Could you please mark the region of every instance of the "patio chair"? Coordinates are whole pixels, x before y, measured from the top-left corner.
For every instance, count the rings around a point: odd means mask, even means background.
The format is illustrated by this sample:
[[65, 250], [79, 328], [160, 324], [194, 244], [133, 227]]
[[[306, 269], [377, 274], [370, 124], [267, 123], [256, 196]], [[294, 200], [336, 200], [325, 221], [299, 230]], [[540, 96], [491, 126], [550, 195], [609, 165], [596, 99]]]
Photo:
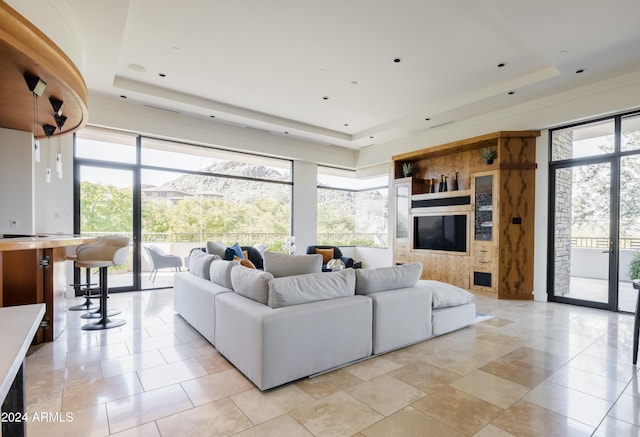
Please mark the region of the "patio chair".
[[178, 271], [181, 271], [182, 264], [182, 260], [179, 256], [166, 254], [159, 248], [154, 246], [145, 246], [145, 249], [148, 255], [152, 268], [152, 270], [149, 278], [153, 283], [157, 275], [157, 271], [160, 269], [169, 268], [174, 268]]

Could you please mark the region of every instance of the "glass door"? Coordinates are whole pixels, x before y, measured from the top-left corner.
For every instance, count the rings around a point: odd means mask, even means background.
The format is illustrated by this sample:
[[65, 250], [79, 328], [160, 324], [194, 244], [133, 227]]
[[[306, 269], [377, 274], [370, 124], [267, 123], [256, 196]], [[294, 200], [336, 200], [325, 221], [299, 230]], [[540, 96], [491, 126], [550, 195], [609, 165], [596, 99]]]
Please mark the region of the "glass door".
[[617, 254], [612, 233], [614, 212], [612, 208], [612, 161], [582, 164], [553, 169], [553, 212], [554, 222], [551, 228], [552, 234], [553, 259], [550, 266], [553, 270], [550, 287], [553, 291], [552, 300], [569, 302], [607, 309], [614, 309], [616, 304], [616, 283], [609, 279], [616, 276]]
[[84, 236], [117, 235], [130, 237], [130, 247], [127, 265], [108, 268], [108, 282], [110, 291], [131, 291], [138, 288], [136, 282], [137, 277], [134, 273], [133, 214], [133, 199], [134, 171], [130, 169], [107, 166], [81, 165], [77, 167], [78, 174], [76, 179], [79, 183], [79, 213], [80, 233]]

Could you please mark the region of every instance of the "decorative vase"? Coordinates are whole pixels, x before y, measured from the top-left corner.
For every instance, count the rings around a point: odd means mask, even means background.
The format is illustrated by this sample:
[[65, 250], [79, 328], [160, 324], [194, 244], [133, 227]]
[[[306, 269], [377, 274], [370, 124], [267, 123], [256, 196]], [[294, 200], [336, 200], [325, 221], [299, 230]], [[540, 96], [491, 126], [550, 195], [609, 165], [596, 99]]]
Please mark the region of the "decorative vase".
[[430, 188], [430, 193], [435, 193], [436, 179], [437, 178], [433, 178], [431, 179]]
[[454, 174], [452, 184], [452, 190], [455, 191], [459, 190], [458, 176], [458, 172], [454, 172]]

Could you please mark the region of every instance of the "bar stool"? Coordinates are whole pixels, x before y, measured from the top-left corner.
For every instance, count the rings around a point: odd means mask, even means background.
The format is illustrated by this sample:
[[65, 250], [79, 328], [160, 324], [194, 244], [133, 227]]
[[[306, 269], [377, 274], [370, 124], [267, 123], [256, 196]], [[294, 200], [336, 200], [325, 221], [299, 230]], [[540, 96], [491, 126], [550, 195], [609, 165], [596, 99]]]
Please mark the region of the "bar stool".
[[[68, 310], [73, 311], [87, 311], [99, 309], [99, 306], [91, 302], [92, 292], [100, 289], [94, 288], [99, 284], [95, 283], [91, 283], [91, 271], [90, 267], [85, 269], [86, 274], [85, 283], [78, 283], [70, 284], [75, 290], [79, 289], [84, 292], [85, 303], [80, 304], [69, 307]], [[67, 257], [65, 259], [76, 262], [78, 250], [82, 250], [82, 248], [88, 245], [101, 245], [105, 237], [99, 237], [95, 242], [79, 245], [76, 249], [76, 254]]]
[[113, 320], [109, 319], [107, 304], [108, 294], [108, 286], [107, 282], [108, 272], [108, 268], [114, 266], [125, 265], [127, 261], [129, 241], [129, 237], [113, 236], [106, 236], [101, 244], [89, 244], [82, 248], [77, 250], [76, 266], [86, 268], [99, 268], [100, 300], [100, 320], [94, 323], [90, 323], [82, 326], [81, 330], [98, 330], [114, 328], [125, 324], [126, 320]]
[[[638, 348], [640, 329], [640, 291], [638, 293], [634, 324], [633, 356], [633, 363], [635, 366], [637, 362]], [[634, 279], [633, 282], [633, 289], [640, 290], [640, 279]]]

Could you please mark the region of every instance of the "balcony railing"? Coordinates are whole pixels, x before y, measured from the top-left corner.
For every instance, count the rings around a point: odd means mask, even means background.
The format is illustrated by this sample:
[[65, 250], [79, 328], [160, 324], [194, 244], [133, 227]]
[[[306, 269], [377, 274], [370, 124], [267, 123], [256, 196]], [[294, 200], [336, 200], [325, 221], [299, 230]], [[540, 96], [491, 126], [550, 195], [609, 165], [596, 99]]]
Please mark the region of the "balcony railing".
[[[253, 245], [257, 243], [263, 243], [268, 245], [270, 250], [279, 251], [288, 235], [283, 233], [255, 233], [247, 232], [225, 233], [209, 233], [187, 232], [173, 233], [143, 232], [142, 241], [146, 243], [203, 243], [207, 241], [219, 241], [230, 244], [238, 242], [242, 245]], [[376, 247], [388, 247], [387, 233], [337, 233], [318, 233], [317, 238], [317, 244], [326, 245]], [[82, 232], [83, 236], [97, 236], [107, 234], [103, 232]], [[130, 237], [132, 233], [118, 233]]]
[[[571, 237], [571, 247], [578, 248], [590, 248], [605, 249], [609, 248], [609, 239], [605, 237]], [[634, 249], [636, 250], [640, 249], [640, 237], [631, 237], [627, 238], [621, 238], [619, 244], [619, 249]]]

